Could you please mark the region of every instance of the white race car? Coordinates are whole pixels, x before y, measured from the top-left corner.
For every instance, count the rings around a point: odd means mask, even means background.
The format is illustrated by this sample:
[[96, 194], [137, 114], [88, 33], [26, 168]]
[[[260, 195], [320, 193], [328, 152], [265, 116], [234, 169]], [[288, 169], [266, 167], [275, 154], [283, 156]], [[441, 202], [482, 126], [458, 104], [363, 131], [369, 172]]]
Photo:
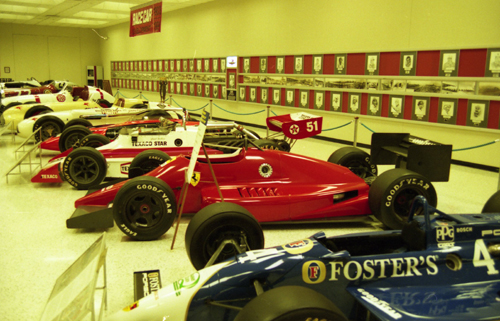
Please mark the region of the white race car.
[[[92, 108], [67, 110], [40, 114], [22, 120], [17, 126], [18, 135], [25, 138], [29, 137], [35, 131], [41, 128], [41, 140], [44, 141], [49, 138], [61, 134], [64, 128], [74, 125], [82, 125], [88, 127], [92, 127], [101, 126], [119, 123], [127, 121], [133, 116], [139, 114], [144, 113], [144, 109], [164, 109], [169, 110], [173, 108], [168, 105], [159, 107], [160, 103], [154, 102], [150, 102], [137, 99], [130, 99], [118, 98], [111, 107], [107, 108], [98, 107]], [[36, 135], [35, 140], [40, 142], [40, 135]], [[172, 116], [172, 118], [179, 118], [175, 115], [176, 117]]]
[[[18, 123], [25, 119], [42, 113], [75, 109], [83, 109], [101, 107], [108, 107], [115, 101], [114, 97], [105, 91], [98, 88], [89, 86], [81, 87], [76, 87], [66, 84], [62, 90], [55, 94], [50, 94], [28, 95], [12, 97], [3, 99], [2, 103], [6, 104], [6, 101], [13, 101], [14, 105], [4, 110], [0, 118], [0, 125], [12, 123], [12, 128], [16, 128]], [[6, 106], [12, 105], [9, 102]]]
[[[43, 85], [36, 80], [36, 79], [32, 78], [32, 79], [24, 81], [19, 81], [1, 82], [0, 85], [0, 90], [4, 90], [5, 89], [9, 90], [12, 89], [33, 88], [42, 86]], [[48, 83], [44, 83], [45, 86]], [[2, 98], [4, 97], [2, 94]]]
[[69, 82], [65, 81], [54, 81], [41, 87], [37, 87], [42, 89], [40, 90], [34, 90], [33, 93], [23, 93], [23, 90], [20, 90], [12, 95], [6, 94], [11, 89], [4, 89], [4, 91], [1, 102], [2, 108], [4, 110], [14, 106], [31, 102], [34, 103], [54, 102], [61, 101], [63, 98], [58, 94], [65, 94], [62, 92], [67, 92], [71, 94], [73, 90], [78, 91], [83, 89], [83, 87], [80, 87], [74, 83]]
[[[95, 139], [107, 138], [101, 135], [89, 135], [83, 138], [80, 142], [82, 146], [75, 149], [69, 149], [53, 158], [30, 180], [34, 183], [60, 183], [66, 181], [78, 189], [88, 189], [101, 183], [105, 178], [109, 179], [113, 178], [120, 179], [135, 177], [148, 172], [170, 159], [170, 156], [185, 155], [190, 155], [192, 151], [198, 130], [198, 126], [182, 121], [182, 125], [166, 119], [161, 127], [145, 128], [127, 128], [113, 141], [94, 148], [89, 146], [97, 145]], [[282, 150], [274, 140], [260, 140], [258, 135], [232, 122], [213, 122], [209, 121], [203, 141], [208, 144], [207, 153], [212, 154], [219, 154], [230, 151], [245, 144], [245, 137], [254, 140], [258, 140], [261, 148], [272, 148], [264, 144], [271, 144], [273, 148]]]

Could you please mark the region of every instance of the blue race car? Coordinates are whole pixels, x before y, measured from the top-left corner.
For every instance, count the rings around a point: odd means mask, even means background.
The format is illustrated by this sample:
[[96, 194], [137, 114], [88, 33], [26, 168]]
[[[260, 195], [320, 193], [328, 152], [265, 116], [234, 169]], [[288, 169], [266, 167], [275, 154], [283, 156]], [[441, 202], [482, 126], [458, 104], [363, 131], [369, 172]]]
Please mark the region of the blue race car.
[[[132, 304], [108, 319], [117, 320], [330, 320], [499, 320], [500, 313], [500, 214], [465, 214], [447, 215], [431, 207], [419, 195], [410, 213], [409, 222], [400, 230], [373, 232], [331, 237], [318, 233], [307, 239], [268, 249], [249, 251], [213, 265], [235, 252], [243, 252], [250, 247], [247, 235], [259, 239], [263, 234], [254, 218], [238, 205], [227, 203], [211, 204], [192, 218], [186, 233], [186, 249], [193, 265], [198, 268], [208, 262], [207, 267], [158, 291]], [[424, 215], [415, 216], [414, 213], [424, 211]]]

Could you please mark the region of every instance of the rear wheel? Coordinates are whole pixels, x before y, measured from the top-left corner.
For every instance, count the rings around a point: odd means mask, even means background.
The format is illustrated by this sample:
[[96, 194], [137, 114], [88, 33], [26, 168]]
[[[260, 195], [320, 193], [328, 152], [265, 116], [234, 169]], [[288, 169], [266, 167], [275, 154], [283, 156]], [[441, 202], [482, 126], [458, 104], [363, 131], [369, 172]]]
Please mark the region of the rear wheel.
[[175, 195], [167, 183], [158, 178], [146, 176], [144, 177], [139, 177], [129, 180], [118, 192], [114, 200], [113, 213], [114, 220], [123, 233], [136, 240], [152, 240], [157, 239], [168, 231], [173, 223], [177, 212], [177, 208]]
[[110, 143], [110, 139], [108, 137], [98, 134], [89, 134], [81, 139], [79, 142], [79, 147], [87, 146], [88, 147], [97, 148], [106, 145]]
[[252, 141], [252, 143], [259, 147], [263, 149], [278, 150], [284, 150], [276, 141], [267, 139], [260, 139], [258, 140]]
[[500, 191], [497, 191], [488, 199], [484, 206], [482, 210], [482, 213], [500, 213]]
[[149, 107], [145, 104], [136, 104], [132, 106], [129, 108], [136, 109], [146, 109]]
[[107, 170], [106, 161], [103, 155], [96, 149], [89, 147], [82, 147], [71, 151], [64, 160], [63, 163], [61, 172], [64, 180], [68, 181], [73, 186], [80, 190], [88, 189], [101, 183], [106, 176]]
[[78, 118], [76, 119], [72, 119], [67, 122], [63, 130], [64, 130], [72, 126], [79, 125], [90, 128], [92, 125], [89, 121], [85, 119]]
[[145, 150], [136, 156], [132, 161], [129, 168], [129, 178], [132, 178], [146, 174], [155, 169], [162, 164], [172, 158], [169, 155], [162, 151], [158, 150]]
[[17, 102], [11, 102], [4, 106], [4, 109], [7, 109], [14, 106], [20, 105], [23, 103]]
[[30, 117], [38, 115], [43, 113], [52, 112], [53, 110], [46, 106], [41, 105], [37, 105], [32, 107], [25, 113], [24, 119], [26, 119]]
[[369, 154], [357, 148], [353, 147], [343, 147], [332, 153], [327, 162], [329, 162], [343, 166], [349, 168], [349, 170], [361, 178], [365, 178], [371, 176], [376, 176], [378, 172], [376, 165], [371, 163]]
[[[223, 202], [212, 204], [202, 209], [191, 219], [186, 232], [185, 241], [187, 253], [190, 260], [194, 267], [198, 270], [203, 269], [215, 254], [213, 263], [217, 263], [227, 259], [243, 251], [249, 250], [262, 249], [264, 246], [264, 238], [262, 230], [259, 224], [252, 214], [244, 208], [234, 203]], [[222, 243], [222, 251], [216, 255], [217, 250], [221, 247]]]
[[404, 223], [408, 222], [409, 213], [413, 199], [418, 195], [424, 196], [427, 200], [429, 205], [436, 207], [437, 203], [437, 194], [430, 180], [419, 174], [406, 169], [396, 168], [387, 171], [383, 173], [374, 180], [369, 191], [369, 205], [371, 210], [375, 217], [388, 227], [392, 229], [401, 229]]
[[64, 124], [60, 119], [54, 116], [45, 116], [38, 119], [33, 126], [33, 133], [39, 129], [40, 129], [40, 133], [34, 136], [36, 142], [44, 141], [52, 137], [59, 135], [62, 131]]
[[155, 109], [157, 110], [151, 110], [147, 112], [143, 115], [143, 119], [153, 120], [160, 119], [160, 117], [162, 117], [166, 119], [170, 119], [173, 117], [167, 111], [163, 110]]
[[268, 290], [250, 301], [239, 313], [234, 320], [240, 321], [314, 321], [312, 320], [345, 321], [349, 320], [343, 314], [337, 306], [322, 294], [311, 289], [301, 286], [283, 286]]
[[70, 148], [71, 148], [82, 139], [86, 136], [92, 133], [87, 127], [79, 125], [75, 125], [67, 128], [61, 133], [59, 140], [59, 148], [62, 153]]

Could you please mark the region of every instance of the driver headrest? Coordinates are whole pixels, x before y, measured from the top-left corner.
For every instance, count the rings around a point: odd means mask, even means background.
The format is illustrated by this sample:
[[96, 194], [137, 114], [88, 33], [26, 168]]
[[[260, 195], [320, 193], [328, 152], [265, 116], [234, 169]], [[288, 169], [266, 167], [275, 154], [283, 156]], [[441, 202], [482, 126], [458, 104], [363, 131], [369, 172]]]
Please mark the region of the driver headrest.
[[426, 247], [426, 236], [425, 231], [422, 230], [419, 223], [415, 220], [414, 220], [409, 223], [404, 223], [402, 228], [401, 235], [403, 240], [409, 248], [409, 250], [413, 250], [415, 251], [420, 250], [424, 250]]

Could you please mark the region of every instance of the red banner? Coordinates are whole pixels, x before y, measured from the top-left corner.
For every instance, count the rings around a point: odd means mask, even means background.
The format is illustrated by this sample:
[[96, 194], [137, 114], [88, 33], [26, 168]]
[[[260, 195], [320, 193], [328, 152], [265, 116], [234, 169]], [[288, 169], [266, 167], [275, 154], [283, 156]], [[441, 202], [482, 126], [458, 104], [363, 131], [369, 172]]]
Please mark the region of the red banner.
[[138, 6], [131, 8], [130, 19], [130, 37], [147, 34], [159, 32], [161, 31], [162, 7], [162, 1], [154, 1]]

